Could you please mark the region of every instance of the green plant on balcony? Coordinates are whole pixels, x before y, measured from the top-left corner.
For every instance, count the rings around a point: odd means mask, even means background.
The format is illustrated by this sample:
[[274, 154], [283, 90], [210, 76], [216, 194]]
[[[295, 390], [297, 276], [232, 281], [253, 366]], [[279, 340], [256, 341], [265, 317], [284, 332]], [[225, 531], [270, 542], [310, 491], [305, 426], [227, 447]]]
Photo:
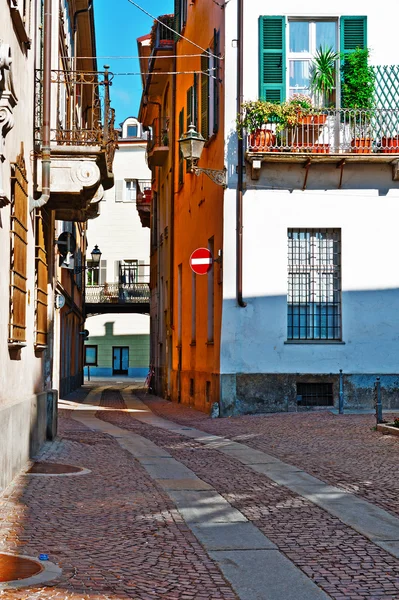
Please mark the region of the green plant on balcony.
[[328, 108], [331, 104], [336, 82], [336, 65], [339, 58], [339, 53], [335, 51], [332, 47], [324, 47], [320, 46], [315, 55], [310, 66], [310, 86], [311, 90], [316, 96], [318, 100], [318, 104], [323, 108]]
[[358, 48], [350, 54], [341, 55], [344, 61], [341, 67], [342, 82], [341, 86], [342, 98], [342, 108], [348, 110], [353, 136], [351, 144], [353, 152], [366, 153], [371, 152], [372, 140], [370, 136], [370, 124], [371, 120], [374, 115], [373, 111], [375, 106], [375, 73], [371, 65], [369, 65], [370, 50], [368, 48], [362, 49]]

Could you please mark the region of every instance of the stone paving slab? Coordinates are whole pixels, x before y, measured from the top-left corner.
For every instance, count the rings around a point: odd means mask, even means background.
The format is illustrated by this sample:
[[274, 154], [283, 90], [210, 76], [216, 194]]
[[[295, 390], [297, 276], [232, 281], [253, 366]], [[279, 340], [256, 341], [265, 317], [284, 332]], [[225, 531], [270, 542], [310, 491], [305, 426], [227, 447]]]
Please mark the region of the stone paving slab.
[[245, 522], [248, 521], [241, 512], [231, 506], [221, 495], [214, 491], [177, 491], [171, 490], [169, 494], [175, 503], [179, 511], [187, 523], [213, 523], [220, 522], [224, 523]]
[[277, 549], [276, 545], [273, 543], [250, 522], [242, 523], [237, 522], [233, 523], [211, 523], [193, 524], [191, 528], [198, 540], [209, 550], [254, 550], [265, 549], [263, 550]]
[[190, 478], [184, 479], [157, 479], [157, 483], [163, 487], [163, 489], [168, 490], [213, 490], [212, 486], [201, 480], [197, 478]]
[[276, 550], [260, 550], [238, 551], [211, 551], [210, 556], [219, 563], [224, 574], [237, 592], [241, 600], [326, 600], [330, 597], [320, 589], [316, 587], [310, 579], [302, 573], [298, 574], [297, 570], [289, 560]]
[[198, 479], [196, 475], [193, 472], [178, 461], [174, 459], [168, 459], [160, 458], [158, 459], [154, 459], [150, 462], [146, 459], [140, 459], [141, 463], [152, 478], [156, 480], [161, 479]]

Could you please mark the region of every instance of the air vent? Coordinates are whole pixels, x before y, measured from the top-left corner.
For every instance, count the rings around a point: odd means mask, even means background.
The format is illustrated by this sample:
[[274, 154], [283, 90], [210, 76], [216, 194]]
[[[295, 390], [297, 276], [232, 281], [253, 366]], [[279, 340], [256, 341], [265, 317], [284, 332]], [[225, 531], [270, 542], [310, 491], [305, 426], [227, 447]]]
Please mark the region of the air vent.
[[298, 406], [333, 406], [333, 384], [322, 382], [320, 383], [297, 383], [297, 400]]

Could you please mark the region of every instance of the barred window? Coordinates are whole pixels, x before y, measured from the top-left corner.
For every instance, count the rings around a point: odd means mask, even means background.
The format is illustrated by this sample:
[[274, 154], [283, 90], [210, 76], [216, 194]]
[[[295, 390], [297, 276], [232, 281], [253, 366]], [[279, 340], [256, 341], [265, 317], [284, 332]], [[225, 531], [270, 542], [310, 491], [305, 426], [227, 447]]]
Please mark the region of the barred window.
[[28, 205], [28, 187], [23, 150], [23, 145], [21, 145], [21, 153], [17, 158], [16, 162], [11, 165], [12, 172], [11, 179], [11, 194], [12, 198], [10, 231], [11, 235], [10, 293], [9, 336], [9, 344], [26, 342], [26, 312], [27, 290], [27, 259]]
[[341, 233], [339, 229], [288, 229], [288, 329], [287, 334], [288, 340], [341, 340]]

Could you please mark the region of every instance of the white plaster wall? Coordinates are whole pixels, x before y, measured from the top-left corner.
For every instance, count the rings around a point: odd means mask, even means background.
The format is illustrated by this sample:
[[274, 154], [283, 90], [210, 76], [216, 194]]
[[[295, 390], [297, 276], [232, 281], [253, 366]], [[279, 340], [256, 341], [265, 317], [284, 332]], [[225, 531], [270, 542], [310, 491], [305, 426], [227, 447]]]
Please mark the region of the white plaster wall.
[[[15, 404], [29, 398], [43, 390], [42, 358], [34, 354], [34, 300], [35, 288], [34, 284], [35, 250], [33, 223], [32, 219], [28, 218], [27, 277], [27, 288], [28, 292], [27, 305], [27, 336], [26, 347], [21, 349], [20, 360], [11, 359], [8, 347], [8, 341], [10, 262], [10, 206], [0, 208], [0, 245], [1, 251], [0, 274], [0, 406]], [[30, 31], [33, 41], [32, 48], [26, 55], [22, 52], [11, 21], [9, 3], [5, 0], [0, 0], [0, 41], [11, 46], [13, 80], [18, 103], [14, 110], [15, 125], [6, 137], [4, 151], [6, 159], [1, 166], [5, 192], [10, 193], [10, 163], [14, 161], [21, 150], [21, 141], [24, 145], [24, 154], [29, 184], [29, 195], [33, 193], [32, 155], [33, 149], [33, 100], [34, 78], [34, 49], [37, 30], [33, 8]]]
[[[339, 172], [334, 165], [311, 167], [306, 191], [301, 190], [305, 172], [296, 165], [264, 165], [259, 182], [247, 178], [244, 196], [244, 228], [243, 295], [248, 307], [239, 309], [236, 302], [236, 138], [234, 133], [236, 113], [236, 74], [237, 2], [233, 0], [226, 5], [226, 76], [225, 157], [230, 177], [224, 200], [224, 250], [221, 373], [245, 372], [254, 373], [338, 372], [341, 367], [345, 372], [366, 373], [398, 373], [399, 307], [399, 270], [397, 266], [397, 232], [399, 189], [398, 182], [392, 182], [391, 167], [346, 166], [344, 171], [343, 190], [338, 190]], [[343, 344], [285, 344], [287, 331], [287, 228], [342, 228], [342, 284]], [[372, 48], [372, 63], [377, 64], [399, 64], [399, 50], [394, 43], [399, 6], [393, 5], [390, 17], [378, 4], [355, 0], [348, 2], [339, 1], [321, 14], [320, 2], [308, 1], [302, 11], [295, 0], [284, 1], [277, 7], [260, 3], [255, 0], [245, 0], [244, 5], [244, 99], [258, 98], [258, 17], [265, 14], [317, 16], [368, 15], [368, 46]]]
[[[96, 243], [102, 252], [101, 260], [107, 260], [107, 282], [115, 282], [115, 262], [124, 259], [134, 259], [143, 260], [147, 266], [150, 262], [150, 229], [142, 227], [137, 211], [135, 202], [115, 202], [115, 195], [116, 189], [114, 187], [106, 192], [105, 198], [101, 203], [100, 216], [96, 219], [89, 222], [87, 236], [87, 250], [86, 259], [91, 260], [90, 253]], [[122, 142], [115, 154], [113, 170], [115, 180], [134, 179], [151, 180], [151, 173], [146, 164], [146, 140], [139, 142], [130, 143]], [[86, 326], [92, 336], [104, 335], [104, 324], [110, 321], [114, 322], [114, 335], [125, 334], [149, 334], [149, 316], [130, 314], [106, 314], [87, 318]], [[149, 267], [144, 272], [149, 276]]]

